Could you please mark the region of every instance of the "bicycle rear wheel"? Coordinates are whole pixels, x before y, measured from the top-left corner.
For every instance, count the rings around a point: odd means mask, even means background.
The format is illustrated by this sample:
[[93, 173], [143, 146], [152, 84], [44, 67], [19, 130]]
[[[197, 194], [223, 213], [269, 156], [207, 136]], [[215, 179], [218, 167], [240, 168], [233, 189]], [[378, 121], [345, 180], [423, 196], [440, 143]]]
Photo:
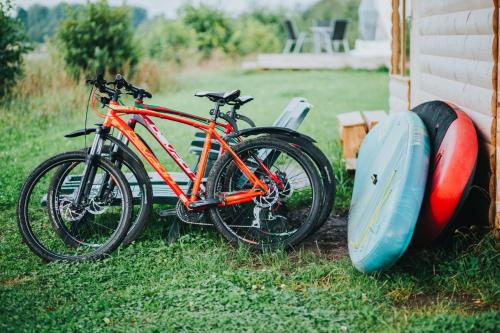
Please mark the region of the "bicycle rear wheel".
[[311, 160], [315, 165], [321, 177], [322, 184], [323, 188], [322, 192], [323, 196], [322, 200], [321, 211], [311, 232], [312, 235], [321, 228], [331, 214], [334, 204], [336, 192], [335, 175], [331, 163], [324, 153], [312, 142], [310, 140], [299, 137], [287, 137], [279, 134], [276, 136], [288, 142], [304, 152]]
[[[319, 213], [322, 200], [321, 191], [322, 187], [318, 173], [311, 161], [303, 152], [284, 141], [274, 137], [268, 136], [245, 141], [233, 147], [236, 154], [254, 173], [259, 179], [267, 184], [269, 191], [266, 195], [257, 197], [252, 201], [241, 204], [210, 208], [210, 214], [215, 227], [233, 244], [245, 244], [254, 249], [273, 249], [279, 247], [290, 247], [296, 245], [308, 235], [314, 226]], [[246, 177], [240, 170], [231, 154], [226, 153], [216, 161], [207, 181], [207, 198], [214, 198], [223, 197], [232, 193], [248, 191], [252, 186]]]
[[[29, 176], [21, 190], [17, 208], [18, 225], [23, 239], [31, 250], [43, 259], [49, 261], [63, 260], [68, 261], [77, 261], [102, 258], [118, 247], [126, 235], [130, 225], [132, 205], [132, 196], [125, 176], [106, 159], [98, 158], [91, 162], [96, 171], [94, 177], [89, 180], [89, 193], [84, 196], [80, 204], [75, 203], [76, 194], [80, 186], [80, 178], [87, 161], [87, 155], [83, 152], [71, 152], [57, 155], [40, 164]], [[54, 191], [54, 176], [63, 164], [67, 166], [63, 185]], [[98, 194], [103, 178], [107, 173], [111, 176], [113, 183], [113, 190]]]

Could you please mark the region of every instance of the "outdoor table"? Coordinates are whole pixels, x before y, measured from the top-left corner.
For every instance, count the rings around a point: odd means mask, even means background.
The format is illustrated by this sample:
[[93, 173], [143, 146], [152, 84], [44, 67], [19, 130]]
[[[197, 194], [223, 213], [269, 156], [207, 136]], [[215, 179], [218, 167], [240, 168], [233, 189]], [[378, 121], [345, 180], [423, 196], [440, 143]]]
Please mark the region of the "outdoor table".
[[330, 36], [332, 31], [332, 27], [316, 26], [312, 26], [311, 30], [313, 34], [313, 45], [314, 53], [321, 53], [323, 48], [325, 49], [327, 53], [333, 53], [332, 45], [330, 40]]

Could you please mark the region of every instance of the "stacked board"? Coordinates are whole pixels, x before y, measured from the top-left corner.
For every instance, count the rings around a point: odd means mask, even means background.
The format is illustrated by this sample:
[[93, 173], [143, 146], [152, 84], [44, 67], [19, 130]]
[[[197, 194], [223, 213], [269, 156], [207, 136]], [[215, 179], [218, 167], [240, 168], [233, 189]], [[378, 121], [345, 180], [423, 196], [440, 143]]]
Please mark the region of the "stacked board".
[[478, 154], [478, 144], [476, 131], [472, 122], [463, 111], [453, 104], [441, 101], [423, 103], [409, 112], [393, 114], [376, 126], [366, 137], [360, 149], [348, 227], [349, 254], [355, 267], [362, 272], [371, 272], [387, 268], [394, 264], [406, 250], [412, 238], [415, 245], [428, 245], [437, 240], [451, 224], [468, 195], [474, 177]]
[[450, 103], [441, 101], [434, 101], [421, 104], [412, 110], [422, 119], [427, 128], [431, 140], [432, 158], [428, 182], [428, 192], [424, 201], [421, 214], [417, 226], [413, 242], [417, 246], [429, 245], [436, 241], [450, 226], [469, 193], [475, 172], [478, 154], [478, 143], [476, 131], [472, 122], [467, 115], [456, 106]]
[[362, 272], [371, 272], [389, 267], [397, 261], [408, 247], [414, 231], [425, 192], [430, 152], [430, 143], [425, 125], [415, 113], [402, 112], [393, 114], [373, 128], [366, 137], [359, 152], [348, 226], [348, 239], [349, 253], [354, 266]]

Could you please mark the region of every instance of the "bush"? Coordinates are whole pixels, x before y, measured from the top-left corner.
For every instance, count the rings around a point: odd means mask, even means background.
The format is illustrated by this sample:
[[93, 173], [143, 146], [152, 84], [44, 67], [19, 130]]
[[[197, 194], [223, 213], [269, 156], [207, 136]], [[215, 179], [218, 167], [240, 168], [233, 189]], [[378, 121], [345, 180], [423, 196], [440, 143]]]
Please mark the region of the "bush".
[[83, 74], [94, 74], [98, 68], [103, 68], [112, 73], [121, 72], [127, 68], [132, 70], [138, 61], [138, 55], [133, 42], [133, 32], [131, 28], [129, 9], [125, 7], [110, 7], [106, 0], [102, 0], [96, 3], [88, 3], [84, 10], [70, 13], [69, 17], [61, 23], [58, 33], [58, 37], [60, 44], [60, 50], [70, 73], [76, 78]]
[[8, 15], [8, 13], [12, 8], [12, 3], [9, 0], [5, 1], [0, 1], [0, 98], [2, 98], [9, 94], [17, 79], [22, 73], [23, 55], [33, 48], [27, 43], [28, 39], [24, 31], [20, 21]]
[[147, 56], [161, 61], [174, 62], [181, 65], [185, 60], [193, 57], [197, 51], [196, 32], [179, 20], [169, 21], [163, 18], [158, 18], [143, 28], [138, 32], [141, 37], [142, 50]]
[[247, 19], [237, 21], [234, 33], [232, 37], [231, 42], [236, 48], [239, 55], [246, 55], [261, 52], [268, 53], [277, 52], [282, 49], [282, 42], [278, 37], [279, 33], [275, 27], [271, 25], [267, 25], [252, 17], [245, 18]]
[[277, 38], [281, 41], [286, 40], [287, 36], [284, 27], [284, 20], [286, 16], [285, 12], [279, 9], [272, 11], [266, 8], [256, 8], [242, 18], [249, 17], [258, 21], [264, 25], [269, 27], [273, 29]]
[[181, 14], [186, 25], [194, 29], [196, 33], [198, 49], [202, 51], [204, 56], [208, 57], [214, 49], [221, 49], [226, 53], [233, 53], [235, 50], [234, 45], [230, 42], [233, 32], [230, 20], [226, 17], [224, 13], [216, 9], [206, 5], [202, 5], [198, 7], [194, 7], [193, 5], [188, 5], [182, 10]]

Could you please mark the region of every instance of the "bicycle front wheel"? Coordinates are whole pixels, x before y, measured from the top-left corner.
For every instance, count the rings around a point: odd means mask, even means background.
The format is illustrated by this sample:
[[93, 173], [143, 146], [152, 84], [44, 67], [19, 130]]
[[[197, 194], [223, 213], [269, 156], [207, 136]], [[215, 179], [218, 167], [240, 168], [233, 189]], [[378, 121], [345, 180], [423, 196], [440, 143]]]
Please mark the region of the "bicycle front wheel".
[[[290, 247], [296, 245], [308, 235], [314, 226], [321, 210], [322, 197], [321, 193], [322, 187], [319, 174], [310, 159], [299, 149], [284, 141], [270, 136], [245, 141], [233, 147], [234, 151], [243, 162], [259, 179], [267, 184], [269, 190], [265, 195], [254, 198], [252, 201], [241, 204], [210, 208], [211, 218], [219, 231], [233, 244], [245, 244], [255, 249], [273, 249], [279, 247]], [[207, 181], [207, 191], [208, 197], [217, 198], [250, 190], [253, 186], [241, 171], [232, 155], [227, 152], [217, 161], [212, 170]]]
[[[119, 146], [115, 148], [113, 145], [103, 145], [100, 156], [109, 160], [125, 175], [133, 196], [133, 208], [132, 212], [131, 225], [126, 237], [123, 241], [123, 245], [128, 245], [140, 237], [147, 225], [152, 209], [152, 202], [153, 192], [151, 182], [142, 162], [127, 146], [118, 141], [111, 141]], [[59, 187], [64, 185], [64, 181], [67, 177], [66, 172], [70, 172], [71, 164], [67, 164], [60, 167], [58, 172], [54, 174], [54, 186], [51, 187], [53, 191], [60, 191]], [[105, 179], [111, 187], [113, 179], [106, 175]], [[49, 207], [55, 207], [57, 210], [57, 205], [49, 202]], [[90, 147], [81, 151], [90, 152]], [[54, 195], [48, 195], [52, 198], [58, 198]], [[52, 213], [57, 215], [57, 212]]]
[[[106, 158], [97, 158], [91, 163], [95, 171], [87, 184], [88, 193], [84, 194], [81, 201], [77, 203], [76, 198], [87, 161], [87, 155], [83, 152], [71, 152], [57, 155], [40, 164], [29, 176], [21, 190], [17, 208], [18, 223], [22, 237], [30, 249], [41, 258], [48, 261], [77, 261], [102, 258], [118, 247], [126, 235], [130, 225], [132, 206], [132, 195], [126, 179], [122, 172], [114, 167]], [[109, 173], [113, 183], [112, 190], [102, 191], [102, 184]], [[61, 179], [54, 179], [59, 172], [62, 165], [66, 171]]]

